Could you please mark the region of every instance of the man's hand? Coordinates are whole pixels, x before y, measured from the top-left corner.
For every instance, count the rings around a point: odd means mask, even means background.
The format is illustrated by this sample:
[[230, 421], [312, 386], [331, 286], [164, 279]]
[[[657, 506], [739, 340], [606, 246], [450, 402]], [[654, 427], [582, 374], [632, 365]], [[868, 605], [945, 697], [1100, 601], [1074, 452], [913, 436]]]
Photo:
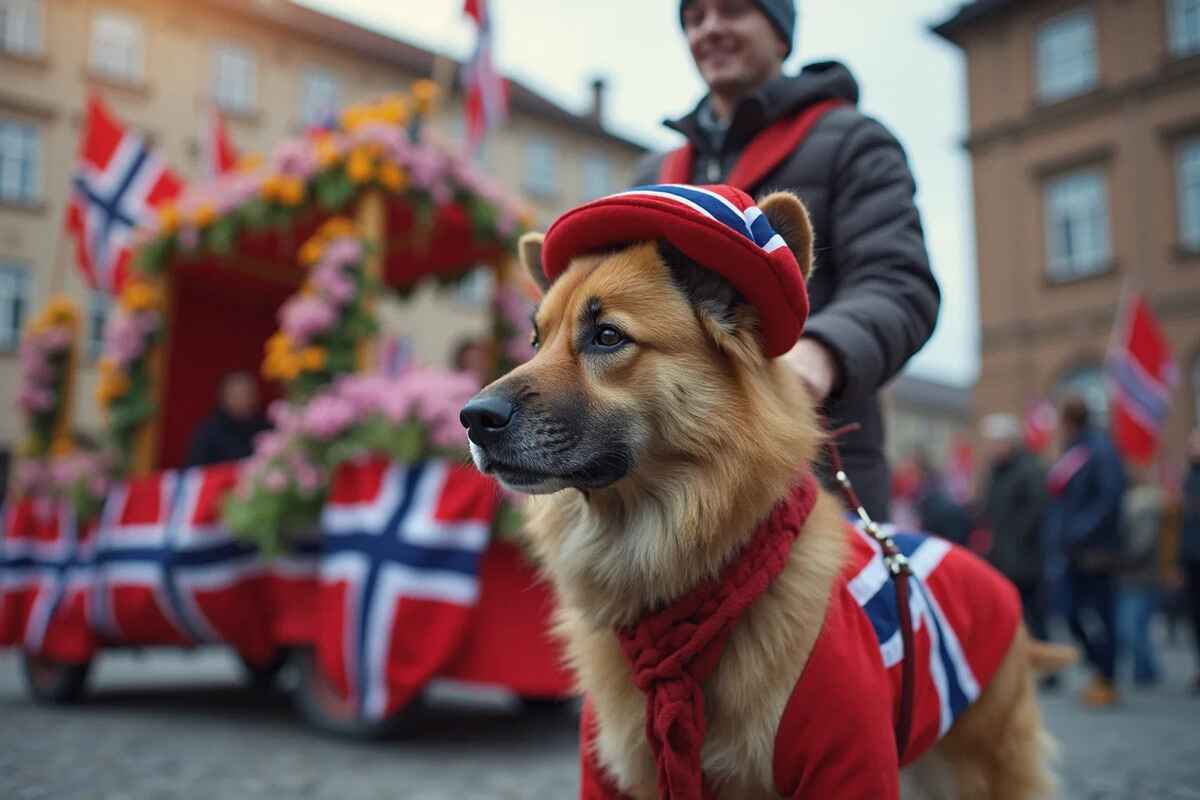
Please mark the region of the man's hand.
[[823, 402], [840, 382], [840, 368], [834, 355], [829, 349], [814, 339], [804, 337], [783, 357], [797, 374], [816, 402]]

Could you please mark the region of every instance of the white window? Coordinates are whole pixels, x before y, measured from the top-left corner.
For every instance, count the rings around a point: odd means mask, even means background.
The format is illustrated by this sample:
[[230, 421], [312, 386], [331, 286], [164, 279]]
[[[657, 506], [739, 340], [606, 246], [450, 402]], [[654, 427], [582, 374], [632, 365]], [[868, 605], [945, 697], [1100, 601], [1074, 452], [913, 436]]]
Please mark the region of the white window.
[[478, 267], [466, 275], [458, 284], [454, 292], [454, 300], [461, 305], [474, 308], [484, 308], [495, 294], [495, 274], [493, 269], [489, 267]]
[[1088, 168], [1056, 177], [1047, 181], [1044, 190], [1044, 202], [1049, 276], [1056, 280], [1067, 280], [1103, 272], [1109, 267], [1111, 259], [1107, 191], [1104, 171], [1099, 168]]
[[1183, 141], [1177, 152], [1177, 184], [1180, 238], [1182, 246], [1189, 250], [1200, 251], [1200, 136]]
[[129, 82], [141, 81], [144, 76], [144, 44], [143, 30], [140, 20], [129, 14], [106, 10], [95, 13], [92, 23], [90, 63], [93, 70], [106, 77]]
[[88, 357], [93, 360], [98, 359], [102, 355], [105, 332], [112, 305], [112, 295], [102, 290], [92, 290], [88, 296], [87, 333], [86, 345]]
[[1168, 31], [1170, 52], [1176, 56], [1185, 56], [1200, 53], [1200, 0], [1168, 0]]
[[0, 120], [0, 202], [27, 204], [36, 203], [41, 198], [41, 150], [40, 131], [35, 125], [11, 120]]
[[0, 51], [21, 55], [31, 55], [40, 54], [43, 48], [42, 37], [42, 0], [0, 0]]
[[603, 196], [610, 193], [611, 165], [606, 156], [598, 154], [592, 154], [585, 159], [583, 165], [583, 192], [586, 199], [590, 199]]
[[301, 120], [305, 126], [318, 126], [326, 123], [337, 113], [338, 83], [336, 77], [327, 71], [319, 69], [311, 69], [302, 76], [301, 89]]
[[1105, 371], [1099, 366], [1088, 365], [1071, 370], [1060, 379], [1055, 388], [1055, 400], [1060, 401], [1071, 395], [1076, 395], [1084, 400], [1092, 417], [1092, 422], [1101, 427], [1106, 427], [1109, 408], [1109, 396], [1108, 383]]
[[7, 350], [15, 349], [19, 343], [26, 310], [28, 286], [28, 272], [24, 267], [13, 264], [0, 264], [0, 349]]
[[1097, 81], [1097, 56], [1095, 22], [1092, 12], [1087, 9], [1080, 9], [1056, 17], [1044, 23], [1037, 32], [1036, 48], [1038, 95], [1042, 101], [1051, 102], [1079, 94], [1093, 87]]
[[242, 112], [251, 111], [256, 107], [256, 61], [253, 53], [245, 48], [233, 45], [221, 45], [216, 50], [214, 56], [214, 79], [213, 94], [218, 105], [225, 110]]
[[557, 193], [557, 154], [552, 143], [543, 139], [533, 139], [526, 144], [525, 187], [532, 193], [542, 195], [553, 195]]

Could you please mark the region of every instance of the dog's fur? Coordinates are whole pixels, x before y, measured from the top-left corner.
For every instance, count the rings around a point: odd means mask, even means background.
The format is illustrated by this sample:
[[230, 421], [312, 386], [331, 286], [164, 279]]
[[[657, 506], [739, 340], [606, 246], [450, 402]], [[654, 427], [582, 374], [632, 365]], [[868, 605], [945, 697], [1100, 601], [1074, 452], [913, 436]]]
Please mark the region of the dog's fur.
[[[645, 736], [645, 697], [635, 686], [613, 631], [717, 574], [817, 454], [824, 440], [812, 402], [783, 361], [764, 359], [755, 336], [756, 314], [729, 285], [663, 242], [641, 243], [606, 253], [581, 256], [549, 287], [541, 273], [539, 234], [522, 240], [521, 258], [546, 292], [536, 315], [537, 356], [481, 393], [510, 401], [515, 409], [502, 437], [470, 446], [477, 465], [511, 487], [532, 494], [527, 527], [535, 552], [559, 594], [558, 628], [580, 683], [596, 709], [598, 759], [633, 798], [657, 797], [655, 768]], [[776, 727], [821, 628], [831, 587], [845, 558], [842, 507], [832, 495], [822, 493], [780, 576], [736, 625], [717, 670], [704, 685], [708, 732], [702, 756], [705, 774], [723, 798], [773, 797], [772, 764]], [[1034, 667], [1057, 668], [1070, 656], [1032, 643], [1021, 630], [993, 681], [939, 744], [904, 776], [906, 796], [1024, 799], [1052, 793], [1049, 737], [1043, 732], [1032, 684]], [[812, 262], [811, 233], [805, 210], [793, 194], [775, 193], [758, 204], [808, 273]]]

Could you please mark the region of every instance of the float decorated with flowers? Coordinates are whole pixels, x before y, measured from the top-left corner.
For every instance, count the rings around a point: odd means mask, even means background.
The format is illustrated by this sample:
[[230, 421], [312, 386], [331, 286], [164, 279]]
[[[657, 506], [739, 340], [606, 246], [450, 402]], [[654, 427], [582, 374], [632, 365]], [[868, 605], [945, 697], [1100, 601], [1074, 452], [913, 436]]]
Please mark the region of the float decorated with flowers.
[[[91, 661], [105, 648], [217, 644], [234, 648], [256, 681], [267, 681], [284, 666], [297, 670], [297, 703], [308, 718], [328, 728], [359, 734], [379, 731], [433, 679], [450, 678], [505, 687], [525, 698], [562, 699], [571, 685], [546, 628], [552, 599], [508, 533], [520, 522], [516, 508], [492, 481], [470, 468], [457, 411], [479, 388], [480, 376], [409, 363], [384, 367], [378, 306], [385, 297], [405, 298], [423, 281], [452, 282], [485, 264], [496, 271], [490, 343], [491, 373], [501, 374], [529, 357], [530, 294], [507, 264], [531, 213], [474, 164], [424, 130], [437, 87], [420, 81], [407, 92], [346, 110], [332, 126], [279, 144], [273, 152], [211, 182], [190, 187], [137, 233], [137, 247], [107, 323], [94, 399], [104, 414], [103, 436], [80, 436], [71, 430], [80, 315], [67, 301], [55, 300], [32, 324], [21, 351], [22, 377], [18, 403], [29, 430], [0, 546], [0, 645], [23, 647], [31, 691], [46, 700], [80, 697]], [[188, 439], [212, 408], [219, 384], [232, 372], [258, 374], [271, 426], [255, 437], [251, 457], [224, 463], [189, 466]]]

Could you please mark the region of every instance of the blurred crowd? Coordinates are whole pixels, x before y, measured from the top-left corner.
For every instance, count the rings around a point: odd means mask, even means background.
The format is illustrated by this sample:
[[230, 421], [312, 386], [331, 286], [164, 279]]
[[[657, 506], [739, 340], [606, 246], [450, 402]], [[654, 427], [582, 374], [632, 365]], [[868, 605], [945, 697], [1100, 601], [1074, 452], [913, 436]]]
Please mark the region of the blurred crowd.
[[[1117, 703], [1119, 682], [1130, 681], [1137, 687], [1153, 686], [1163, 679], [1153, 627], [1164, 623], [1169, 641], [1174, 641], [1183, 621], [1192, 627], [1197, 673], [1192, 686], [1200, 695], [1200, 428], [1191, 434], [1182, 484], [1168, 485], [1149, 467], [1127, 463], [1081, 397], [1069, 397], [1059, 407], [1057, 452], [1045, 460], [1029, 446], [1023, 424], [1014, 416], [993, 413], [981, 421], [984, 467], [973, 498], [964, 501], [926, 455], [915, 455], [911, 492], [898, 519], [978, 551], [1015, 584], [1022, 598], [1027, 626], [1035, 637], [1048, 641], [1065, 628], [1080, 648], [1092, 676], [1080, 699], [1087, 705], [1101, 707]], [[1046, 690], [1057, 687], [1056, 677], [1044, 680]]]

